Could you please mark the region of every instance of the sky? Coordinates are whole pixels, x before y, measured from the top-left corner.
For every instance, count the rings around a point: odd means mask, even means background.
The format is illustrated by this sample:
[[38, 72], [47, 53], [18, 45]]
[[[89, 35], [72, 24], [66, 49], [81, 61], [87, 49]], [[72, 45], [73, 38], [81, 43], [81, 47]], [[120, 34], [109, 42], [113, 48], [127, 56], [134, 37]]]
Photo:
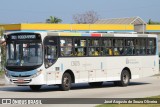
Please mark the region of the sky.
[[98, 14], [100, 19], [114, 18], [118, 18], [131, 17], [137, 16], [141, 17], [144, 21], [148, 22], [149, 18], [155, 21], [160, 21], [160, 0], [0, 0], [0, 24], [7, 24], [22, 23], [26, 23], [43, 22], [51, 16], [55, 16], [62, 19], [64, 21], [61, 23], [74, 23], [73, 19], [73, 15], [78, 14], [84, 13], [87, 11], [94, 11]]

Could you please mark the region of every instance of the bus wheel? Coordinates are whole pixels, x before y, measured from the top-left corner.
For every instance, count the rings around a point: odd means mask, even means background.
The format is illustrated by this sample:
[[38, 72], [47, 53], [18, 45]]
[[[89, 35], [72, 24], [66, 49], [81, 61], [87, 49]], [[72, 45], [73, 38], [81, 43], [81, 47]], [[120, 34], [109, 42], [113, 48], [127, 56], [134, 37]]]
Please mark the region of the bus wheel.
[[88, 84], [92, 87], [98, 87], [102, 86], [103, 82], [92, 82]]
[[130, 75], [128, 71], [127, 70], [123, 70], [121, 74], [121, 80], [119, 81], [114, 81], [114, 85], [117, 86], [128, 86], [128, 85], [130, 82]]
[[71, 86], [71, 75], [68, 73], [64, 73], [62, 79], [62, 83], [60, 84], [60, 88], [62, 91], [66, 91], [70, 90]]
[[30, 89], [34, 91], [39, 91], [41, 87], [41, 85], [30, 85]]

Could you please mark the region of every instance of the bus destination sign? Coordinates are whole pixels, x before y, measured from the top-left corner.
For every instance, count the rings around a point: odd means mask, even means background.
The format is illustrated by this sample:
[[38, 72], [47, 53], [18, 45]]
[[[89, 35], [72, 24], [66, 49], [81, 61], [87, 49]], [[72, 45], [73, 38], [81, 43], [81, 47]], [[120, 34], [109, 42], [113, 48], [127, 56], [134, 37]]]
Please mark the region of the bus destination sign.
[[11, 40], [40, 40], [41, 38], [42, 37], [38, 34], [32, 33], [13, 33], [15, 34], [8, 35], [6, 39]]
[[36, 39], [36, 35], [11, 35], [11, 39], [14, 40], [18, 40], [16, 39], [20, 40], [19, 39], [21, 40], [26, 39]]

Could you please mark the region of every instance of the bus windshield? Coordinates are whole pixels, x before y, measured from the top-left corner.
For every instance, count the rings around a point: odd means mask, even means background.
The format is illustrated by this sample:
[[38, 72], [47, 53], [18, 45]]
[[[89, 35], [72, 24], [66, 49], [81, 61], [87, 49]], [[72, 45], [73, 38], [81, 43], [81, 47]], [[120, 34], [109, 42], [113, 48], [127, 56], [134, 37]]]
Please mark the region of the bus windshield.
[[22, 42], [9, 42], [11, 43], [7, 43], [7, 57], [6, 55], [7, 59], [6, 57], [7, 61], [7, 65], [8, 67], [11, 66], [34, 66], [41, 65], [43, 61], [42, 58], [43, 60], [42, 52], [43, 54], [42, 49], [42, 45], [39, 41], [38, 43], [36, 42], [28, 42], [30, 43], [25, 42], [21, 43]]

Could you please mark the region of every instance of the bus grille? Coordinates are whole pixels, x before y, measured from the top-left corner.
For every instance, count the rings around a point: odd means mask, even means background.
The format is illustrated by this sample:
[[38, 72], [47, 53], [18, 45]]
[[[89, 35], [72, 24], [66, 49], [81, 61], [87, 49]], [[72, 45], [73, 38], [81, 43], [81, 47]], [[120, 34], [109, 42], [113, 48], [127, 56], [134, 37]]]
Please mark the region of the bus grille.
[[10, 79], [11, 82], [17, 84], [24, 84], [29, 83], [33, 80], [31, 79]]

